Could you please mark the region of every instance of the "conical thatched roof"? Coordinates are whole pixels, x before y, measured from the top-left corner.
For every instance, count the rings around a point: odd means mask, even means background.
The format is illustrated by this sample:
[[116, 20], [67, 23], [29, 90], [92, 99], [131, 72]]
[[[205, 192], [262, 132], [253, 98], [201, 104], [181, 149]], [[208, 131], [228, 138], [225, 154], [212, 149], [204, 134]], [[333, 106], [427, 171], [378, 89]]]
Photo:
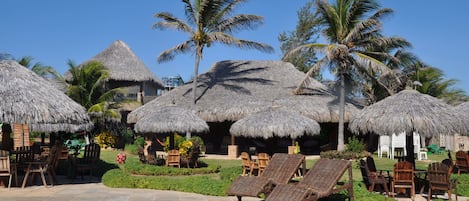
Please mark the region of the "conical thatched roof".
[[280, 137], [289, 137], [293, 139], [300, 137], [306, 134], [312, 135], [320, 133], [320, 127], [317, 122], [294, 111], [290, 111], [278, 108], [270, 108], [268, 109], [257, 113], [251, 114], [239, 120], [232, 125], [230, 129], [230, 133], [236, 136], [253, 137], [261, 137], [267, 139], [275, 136]]
[[[236, 121], [251, 113], [261, 111], [275, 105], [301, 111], [306, 115], [319, 122], [337, 122], [338, 107], [334, 107], [337, 97], [330, 94], [325, 86], [311, 78], [311, 87], [307, 90], [311, 95], [294, 96], [292, 93], [297, 84], [304, 78], [305, 74], [297, 70], [292, 64], [279, 61], [222, 61], [216, 63], [208, 72], [200, 75], [198, 89], [197, 88], [198, 99], [196, 105], [192, 108], [192, 83], [181, 86], [159, 97], [130, 113], [128, 117], [128, 122], [135, 122], [142, 117], [151, 114], [154, 108], [163, 105], [169, 105], [173, 103], [178, 106], [187, 108], [191, 108], [204, 120], [210, 122]], [[346, 108], [346, 112], [352, 114], [358, 110], [353, 104], [347, 104]], [[302, 111], [306, 107], [311, 107], [311, 109]]]
[[52, 86], [50, 82], [41, 77], [14, 61], [0, 61], [0, 122], [30, 124], [31, 130], [39, 132], [54, 132], [61, 131], [74, 132], [80, 130], [88, 130], [92, 128], [92, 124], [88, 115], [83, 107], [64, 94], [63, 92]]
[[[149, 81], [157, 83], [163, 87], [162, 83], [147, 67], [135, 54], [123, 41], [118, 40], [113, 43], [107, 48], [92, 58], [88, 61], [83, 63], [91, 61], [98, 61], [102, 63], [105, 67], [109, 69], [109, 79], [119, 81], [133, 81], [140, 82]], [[68, 70], [65, 75], [67, 79], [71, 76]]]
[[174, 106], [163, 106], [156, 109], [153, 114], [145, 117], [141, 119], [135, 124], [134, 129], [137, 133], [166, 133], [171, 132], [188, 133], [195, 133], [208, 132], [209, 128], [208, 124], [203, 120], [198, 117], [193, 111], [178, 107]]
[[452, 135], [456, 133], [467, 133], [468, 129], [468, 121], [458, 112], [452, 106], [448, 105], [442, 101], [433, 97], [414, 90], [407, 89], [393, 95], [365, 108], [355, 115], [349, 123], [349, 129], [355, 133], [375, 133], [379, 135], [389, 135], [402, 132], [411, 133], [415, 131], [421, 135], [428, 137], [442, 135]]

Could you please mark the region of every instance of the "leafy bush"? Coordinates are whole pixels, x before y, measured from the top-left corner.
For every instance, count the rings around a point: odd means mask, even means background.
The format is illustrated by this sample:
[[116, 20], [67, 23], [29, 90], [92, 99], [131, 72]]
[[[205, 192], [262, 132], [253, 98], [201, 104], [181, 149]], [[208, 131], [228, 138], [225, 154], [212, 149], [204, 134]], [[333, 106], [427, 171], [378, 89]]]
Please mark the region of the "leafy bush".
[[108, 131], [102, 131], [97, 137], [96, 135], [97, 142], [102, 148], [115, 147], [116, 144], [118, 139], [117, 138], [112, 132]]
[[145, 140], [143, 136], [137, 136], [134, 142], [134, 144], [135, 144], [139, 147], [144, 147], [145, 145]]
[[349, 138], [348, 139], [348, 143], [346, 151], [352, 152], [359, 153], [363, 152], [365, 149], [365, 145], [362, 141], [355, 137], [351, 137]]

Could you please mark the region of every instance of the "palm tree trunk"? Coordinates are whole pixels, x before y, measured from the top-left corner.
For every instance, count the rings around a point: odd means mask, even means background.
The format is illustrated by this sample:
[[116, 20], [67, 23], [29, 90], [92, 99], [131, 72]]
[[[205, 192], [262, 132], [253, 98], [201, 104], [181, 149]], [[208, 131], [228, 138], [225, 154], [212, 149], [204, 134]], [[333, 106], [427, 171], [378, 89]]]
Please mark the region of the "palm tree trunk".
[[197, 83], [198, 78], [198, 74], [199, 64], [202, 54], [202, 48], [199, 44], [196, 48], [196, 59], [194, 69], [193, 87], [192, 89], [193, 93], [193, 103], [195, 106], [197, 99], [197, 95], [196, 91], [198, 82]]
[[341, 72], [340, 77], [340, 83], [339, 106], [339, 116], [338, 135], [338, 145], [337, 150], [341, 152], [344, 151], [344, 122], [345, 102], [345, 79], [343, 74]]

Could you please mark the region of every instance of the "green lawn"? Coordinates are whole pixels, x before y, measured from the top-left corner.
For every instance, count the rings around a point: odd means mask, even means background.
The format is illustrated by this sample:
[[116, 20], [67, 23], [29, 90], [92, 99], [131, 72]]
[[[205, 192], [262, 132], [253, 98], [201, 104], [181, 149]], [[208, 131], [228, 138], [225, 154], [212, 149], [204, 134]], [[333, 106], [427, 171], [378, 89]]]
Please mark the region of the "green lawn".
[[[113, 187], [142, 188], [183, 191], [211, 195], [224, 196], [226, 190], [235, 178], [241, 174], [241, 160], [208, 159], [204, 158], [200, 160], [206, 167], [193, 169], [183, 168], [175, 168], [160, 166], [147, 165], [139, 163], [138, 156], [131, 154], [127, 154], [127, 160], [125, 165], [118, 165], [116, 161], [116, 155], [120, 152], [116, 151], [105, 150], [101, 152], [101, 157], [104, 166], [103, 171], [103, 183], [108, 186]], [[384, 200], [384, 196], [374, 193], [369, 193], [365, 188], [362, 181], [362, 176], [358, 164], [355, 160], [353, 166], [354, 192], [356, 200]], [[459, 179], [458, 190], [458, 195], [469, 196], [469, 178], [468, 173], [460, 176], [452, 175]], [[377, 169], [392, 171], [395, 160], [391, 160], [387, 158], [379, 158], [375, 155], [374, 157]], [[447, 157], [445, 153], [440, 155], [429, 155], [429, 160], [416, 162], [417, 169], [426, 169], [429, 163], [442, 160]], [[333, 200], [345, 200], [345, 193], [333, 196]], [[307, 168], [310, 168], [316, 160], [307, 160]]]

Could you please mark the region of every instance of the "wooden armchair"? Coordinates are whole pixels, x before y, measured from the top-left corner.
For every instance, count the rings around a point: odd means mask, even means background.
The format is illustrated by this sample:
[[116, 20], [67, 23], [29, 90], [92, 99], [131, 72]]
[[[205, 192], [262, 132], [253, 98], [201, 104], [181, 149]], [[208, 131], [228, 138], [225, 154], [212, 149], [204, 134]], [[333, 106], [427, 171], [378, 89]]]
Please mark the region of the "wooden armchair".
[[[4, 150], [0, 150], [0, 177], [9, 177], [8, 184], [8, 189], [10, 189], [11, 185], [12, 175], [17, 173], [13, 173], [12, 169], [10, 165], [10, 157], [9, 152]], [[16, 177], [17, 180], [17, 176], [15, 175]]]
[[456, 200], [458, 200], [456, 190], [457, 192], [457, 180], [453, 179], [450, 178], [451, 172], [450, 168], [446, 165], [442, 163], [431, 163], [428, 167], [427, 175], [427, 179], [429, 183], [429, 187], [427, 200], [430, 201], [432, 196], [432, 192], [433, 190], [442, 191], [447, 191], [449, 200], [451, 200], [452, 189], [453, 190], [454, 190], [456, 196]]
[[[270, 194], [266, 197], [266, 201], [316, 201], [318, 200], [340, 192], [344, 190], [348, 191], [349, 200], [354, 201], [353, 188], [352, 167], [351, 162], [347, 160], [327, 159], [322, 158], [318, 160], [306, 174], [301, 181], [296, 184], [280, 184], [276, 186]], [[347, 170], [348, 174], [347, 181], [343, 182], [340, 181]]]
[[300, 154], [293, 154], [275, 153], [272, 157], [268, 165], [261, 175], [257, 177], [253, 177], [239, 176], [231, 185], [227, 190], [227, 194], [237, 196], [238, 201], [241, 201], [242, 196], [259, 197], [263, 193], [266, 195], [268, 195], [276, 185], [289, 183], [297, 171], [297, 170], [301, 168], [304, 170], [306, 169], [305, 165], [306, 163], [304, 155]]
[[456, 159], [455, 166], [458, 170], [458, 175], [460, 175], [461, 171], [464, 172], [469, 172], [469, 160], [467, 152], [461, 150], [456, 152]]
[[373, 192], [374, 190], [375, 185], [379, 185], [382, 186], [385, 191], [386, 195], [389, 196], [388, 183], [388, 181], [382, 171], [377, 172], [376, 170], [372, 171], [370, 169], [368, 164], [365, 160], [361, 159], [360, 162], [360, 168], [363, 180], [363, 181], [367, 187], [369, 192]]
[[409, 189], [410, 191], [410, 196], [413, 201], [415, 197], [415, 195], [414, 168], [412, 163], [406, 161], [402, 161], [397, 163], [394, 165], [394, 175], [391, 184], [392, 197], [393, 196], [394, 198], [395, 194], [395, 189]]
[[246, 176], [249, 172], [249, 176], [253, 175], [252, 174], [252, 172], [256, 171], [259, 169], [257, 163], [256, 164], [253, 160], [252, 162], [250, 155], [246, 152], [242, 152], [240, 156], [242, 163], [243, 171], [242, 176]]
[[83, 176], [86, 171], [88, 171], [90, 176], [93, 175], [93, 170], [96, 169], [98, 161], [100, 160], [100, 153], [101, 147], [98, 145], [100, 144], [92, 143], [91, 144], [85, 145], [83, 158], [77, 158], [75, 165], [75, 171], [79, 173], [81, 173], [81, 177], [83, 180]]
[[166, 166], [171, 166], [180, 168], [181, 164], [181, 156], [179, 150], [173, 149], [168, 151], [166, 162]]
[[265, 153], [258, 153], [257, 158], [258, 158], [257, 160], [258, 172], [258, 176], [260, 176], [264, 170], [265, 170], [268, 165], [270, 158], [269, 154]]

